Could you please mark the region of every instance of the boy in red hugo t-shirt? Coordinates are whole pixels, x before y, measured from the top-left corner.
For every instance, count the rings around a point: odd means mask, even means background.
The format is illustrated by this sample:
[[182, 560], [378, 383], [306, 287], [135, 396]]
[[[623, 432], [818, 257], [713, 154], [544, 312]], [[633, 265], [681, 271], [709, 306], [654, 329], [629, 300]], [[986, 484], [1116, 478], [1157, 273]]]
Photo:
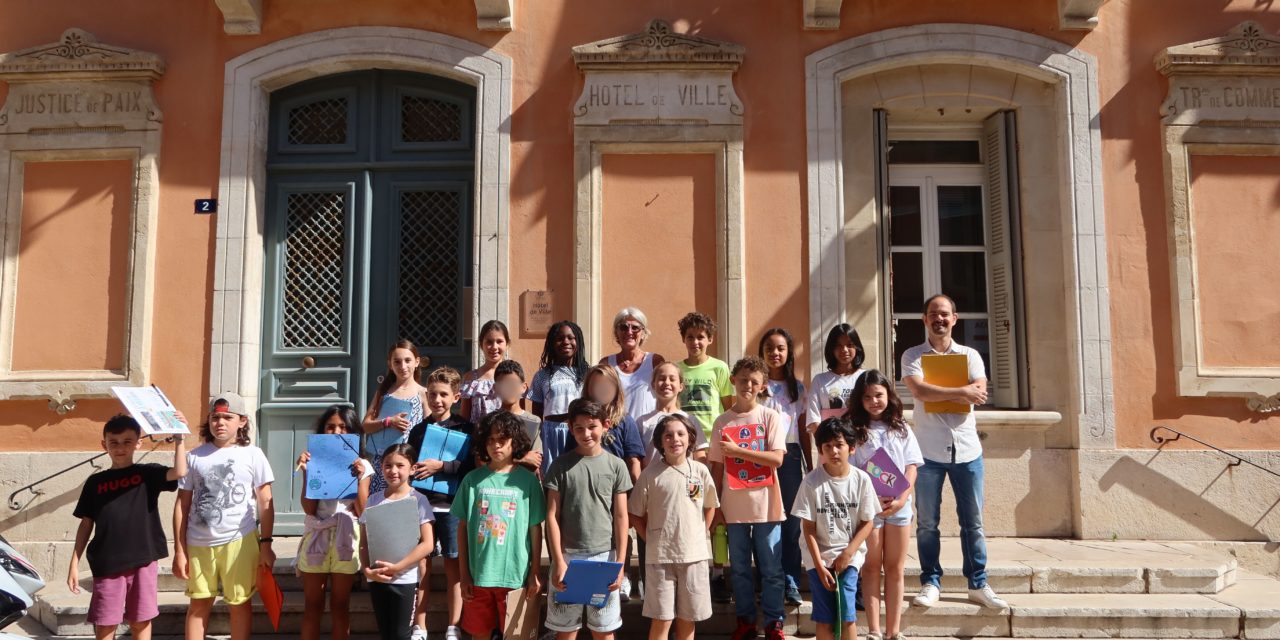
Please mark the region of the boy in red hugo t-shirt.
[[[172, 468], [157, 464], [134, 464], [134, 456], [141, 444], [141, 427], [129, 415], [117, 415], [104, 424], [102, 445], [111, 460], [111, 467], [90, 476], [83, 487], [73, 515], [81, 519], [68, 572], [67, 585], [71, 593], [79, 593], [79, 562], [87, 544], [89, 564], [93, 575], [93, 589], [87, 619], [94, 624], [97, 638], [112, 638], [120, 622], [129, 622], [132, 637], [144, 640], [150, 637], [150, 621], [158, 615], [157, 594], [157, 561], [169, 554], [157, 507], [160, 492], [177, 490], [177, 480], [188, 473], [182, 435], [175, 436], [175, 462]], [[186, 419], [179, 414], [179, 419], [186, 425]]]

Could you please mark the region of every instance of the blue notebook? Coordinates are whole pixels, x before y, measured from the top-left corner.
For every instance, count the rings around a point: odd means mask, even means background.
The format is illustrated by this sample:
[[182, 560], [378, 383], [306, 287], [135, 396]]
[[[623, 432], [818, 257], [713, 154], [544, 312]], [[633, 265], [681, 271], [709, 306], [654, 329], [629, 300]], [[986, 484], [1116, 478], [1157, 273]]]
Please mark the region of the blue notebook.
[[306, 477], [307, 481], [305, 497], [309, 499], [352, 499], [356, 497], [359, 479], [354, 475], [352, 465], [359, 456], [359, 435], [352, 434], [348, 435], [314, 434], [308, 436], [307, 450], [311, 456], [306, 469]]
[[603, 608], [607, 602], [610, 592], [608, 587], [617, 580], [622, 567], [622, 563], [584, 560], [570, 560], [564, 579], [566, 590], [555, 594], [555, 601], [562, 604], [580, 604]]
[[[433, 424], [426, 427], [418, 460], [419, 462], [430, 459], [448, 462], [465, 459], [470, 453], [470, 435]], [[413, 479], [410, 486], [421, 489], [451, 496], [455, 494], [460, 484], [461, 474], [437, 473], [424, 479]]]

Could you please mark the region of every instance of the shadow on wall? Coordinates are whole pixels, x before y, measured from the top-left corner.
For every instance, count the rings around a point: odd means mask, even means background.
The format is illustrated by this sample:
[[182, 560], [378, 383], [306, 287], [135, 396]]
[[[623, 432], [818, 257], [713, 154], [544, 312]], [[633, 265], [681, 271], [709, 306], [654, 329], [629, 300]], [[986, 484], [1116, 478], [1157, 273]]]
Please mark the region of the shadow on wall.
[[[1116, 460], [1098, 480], [1098, 488], [1105, 494], [1119, 487], [1127, 490], [1135, 497], [1145, 502], [1147, 508], [1142, 511], [1131, 511], [1131, 517], [1140, 517], [1142, 513], [1163, 513], [1178, 519], [1191, 528], [1202, 533], [1210, 539], [1224, 541], [1271, 541], [1271, 536], [1259, 528], [1265, 518], [1280, 505], [1280, 490], [1256, 495], [1262, 500], [1251, 500], [1249, 493], [1278, 485], [1265, 482], [1254, 484], [1254, 474], [1239, 478], [1238, 487], [1223, 489], [1216, 494], [1234, 494], [1233, 507], [1242, 504], [1267, 505], [1252, 524], [1240, 519], [1236, 514], [1225, 510], [1210, 492], [1225, 478], [1229, 483], [1237, 472], [1224, 460], [1221, 469], [1198, 493], [1181, 483], [1197, 481], [1193, 476], [1172, 477], [1155, 468], [1163, 452], [1158, 450], [1145, 463], [1127, 454]], [[1159, 521], [1147, 523], [1143, 529], [1153, 533], [1160, 531]], [[1136, 502], [1131, 499], [1122, 502], [1127, 506]]]

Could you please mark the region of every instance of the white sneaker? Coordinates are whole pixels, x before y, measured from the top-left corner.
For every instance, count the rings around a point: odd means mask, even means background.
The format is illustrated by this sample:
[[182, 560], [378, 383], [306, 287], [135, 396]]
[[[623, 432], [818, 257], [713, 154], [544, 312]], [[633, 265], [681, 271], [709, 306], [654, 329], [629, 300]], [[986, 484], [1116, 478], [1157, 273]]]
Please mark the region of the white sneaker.
[[427, 640], [427, 631], [420, 626], [415, 624], [411, 629], [411, 640]]
[[631, 598], [631, 583], [628, 576], [624, 575], [620, 584], [619, 592], [621, 602], [629, 602]]
[[989, 585], [985, 585], [978, 589], [970, 589], [968, 593], [968, 599], [972, 602], [979, 604], [985, 607], [996, 609], [1004, 609], [1009, 607], [1008, 603], [999, 597]]
[[924, 584], [919, 593], [912, 601], [912, 605], [923, 607], [931, 607], [936, 604], [940, 596], [940, 592], [938, 587], [932, 584]]
[[451, 625], [447, 627], [446, 634], [446, 640], [462, 640], [462, 635], [460, 629], [456, 626]]

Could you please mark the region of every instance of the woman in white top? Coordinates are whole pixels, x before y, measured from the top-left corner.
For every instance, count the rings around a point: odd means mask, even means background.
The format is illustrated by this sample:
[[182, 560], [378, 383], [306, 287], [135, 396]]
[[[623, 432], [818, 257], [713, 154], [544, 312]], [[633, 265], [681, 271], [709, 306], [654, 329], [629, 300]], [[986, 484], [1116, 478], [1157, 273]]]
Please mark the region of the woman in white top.
[[665, 360], [661, 355], [643, 351], [642, 346], [650, 334], [647, 325], [647, 316], [636, 307], [626, 307], [616, 314], [613, 322], [614, 338], [620, 348], [619, 352], [601, 359], [599, 364], [611, 366], [618, 374], [626, 401], [625, 411], [627, 415], [638, 421], [641, 417], [654, 411], [656, 403], [650, 384], [654, 368]]
[[[865, 350], [857, 332], [850, 324], [844, 323], [834, 326], [828, 333], [824, 347], [824, 357], [828, 370], [817, 375], [813, 379], [807, 402], [807, 426], [811, 433], [816, 430], [818, 424], [827, 417], [842, 417], [851, 404], [852, 391], [863, 371], [861, 367], [865, 358]], [[829, 415], [823, 415], [823, 411], [829, 411]]]

